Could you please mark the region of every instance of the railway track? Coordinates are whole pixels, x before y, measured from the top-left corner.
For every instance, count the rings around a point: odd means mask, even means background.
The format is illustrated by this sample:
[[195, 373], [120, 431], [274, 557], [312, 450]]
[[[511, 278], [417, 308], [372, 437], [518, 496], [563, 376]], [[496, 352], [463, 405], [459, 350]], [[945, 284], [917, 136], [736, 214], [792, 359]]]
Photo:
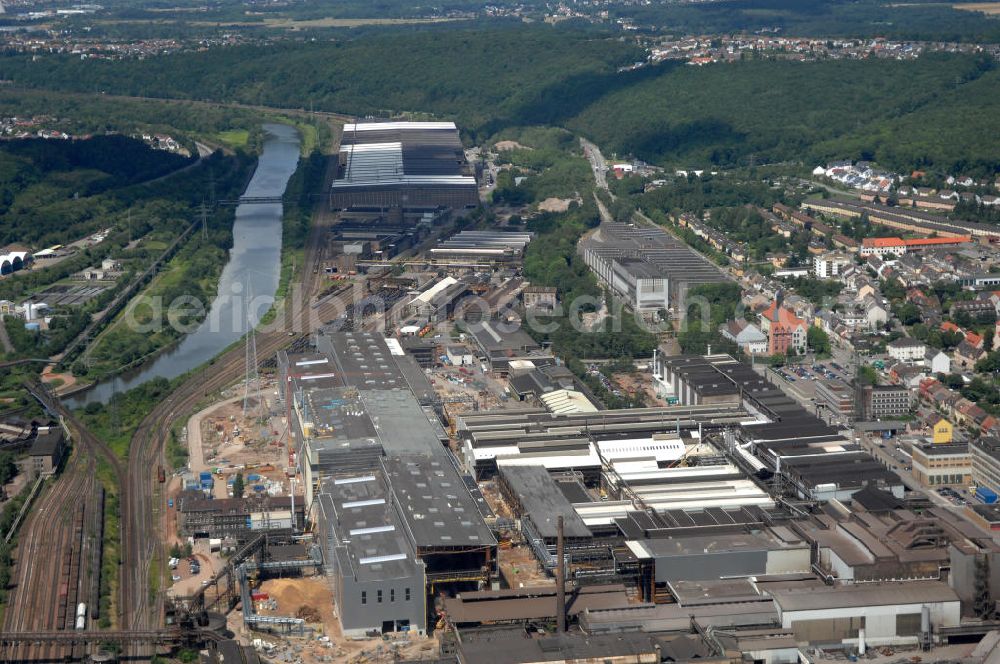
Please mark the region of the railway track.
[[[99, 599], [94, 580], [99, 574], [99, 556], [93, 555], [103, 547], [103, 489], [97, 479], [98, 458], [107, 460], [114, 469], [122, 465], [108, 447], [82, 427], [69, 411], [40, 384], [32, 382], [26, 387], [52, 415], [60, 416], [71, 432], [74, 448], [60, 476], [47, 488], [29, 513], [21, 532], [14, 557], [13, 587], [4, 616], [3, 634], [56, 630], [74, 630], [77, 605], [82, 602], [92, 608]], [[40, 659], [57, 659], [82, 654], [80, 644], [24, 642], [8, 646], [0, 652], [0, 661], [36, 661]]]
[[[123, 484], [122, 521], [123, 558], [119, 623], [123, 628], [134, 630], [156, 629], [161, 625], [164, 610], [162, 593], [151, 596], [148, 584], [152, 575], [165, 581], [165, 559], [159, 529], [159, 516], [163, 514], [165, 500], [158, 488], [156, 469], [165, 465], [164, 450], [172, 423], [195, 409], [199, 402], [214, 395], [241, 377], [245, 370], [244, 348], [234, 347], [191, 375], [143, 419], [132, 437], [127, 468], [127, 482]], [[298, 294], [299, 303], [291, 302], [278, 313], [277, 322], [256, 336], [258, 356], [264, 360], [313, 331], [326, 320], [331, 320], [345, 310], [350, 293], [349, 286], [318, 303], [314, 297], [322, 278], [320, 267], [325, 232], [333, 217], [320, 199], [314, 211], [314, 222], [308, 239], [300, 281], [289, 289], [289, 293]], [[126, 654], [140, 660], [153, 654], [148, 645], [138, 644]], [[335, 172], [335, 163], [332, 159], [324, 181], [328, 184]]]

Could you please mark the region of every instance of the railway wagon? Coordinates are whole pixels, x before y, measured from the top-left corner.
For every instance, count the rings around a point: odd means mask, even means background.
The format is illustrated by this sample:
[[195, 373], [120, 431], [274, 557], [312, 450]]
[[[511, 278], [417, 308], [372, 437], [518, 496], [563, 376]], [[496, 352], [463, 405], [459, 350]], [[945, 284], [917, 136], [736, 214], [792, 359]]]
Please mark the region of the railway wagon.
[[82, 602], [77, 605], [75, 624], [75, 629], [82, 630], [86, 628], [87, 612], [87, 607], [86, 603]]

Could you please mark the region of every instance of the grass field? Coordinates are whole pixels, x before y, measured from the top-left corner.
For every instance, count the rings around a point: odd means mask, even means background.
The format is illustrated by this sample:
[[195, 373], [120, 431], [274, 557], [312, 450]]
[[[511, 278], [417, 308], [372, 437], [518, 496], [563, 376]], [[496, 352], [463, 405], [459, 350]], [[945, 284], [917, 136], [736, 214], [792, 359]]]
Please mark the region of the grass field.
[[217, 135], [218, 140], [233, 148], [242, 147], [246, 147], [249, 140], [249, 130], [230, 130], [228, 131], [219, 132]]
[[961, 3], [952, 5], [953, 8], [959, 10], [979, 12], [989, 15], [1000, 15], [1000, 2], [982, 2], [980, 3]]

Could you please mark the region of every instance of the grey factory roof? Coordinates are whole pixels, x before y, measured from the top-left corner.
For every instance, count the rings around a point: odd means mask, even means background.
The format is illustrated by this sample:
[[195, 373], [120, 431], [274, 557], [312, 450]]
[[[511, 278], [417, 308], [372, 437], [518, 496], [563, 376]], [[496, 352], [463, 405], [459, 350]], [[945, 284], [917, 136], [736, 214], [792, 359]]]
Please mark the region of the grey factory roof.
[[[555, 597], [557, 588], [553, 585], [517, 588], [508, 590], [464, 592], [444, 601], [448, 618], [455, 624], [533, 620], [555, 617], [556, 607]], [[630, 604], [623, 585], [617, 584], [605, 585], [595, 585], [566, 589], [567, 613], [572, 616], [589, 609], [623, 608]]]
[[674, 556], [684, 556], [737, 551], [741, 552], [752, 551], [768, 551], [807, 546], [802, 539], [793, 536], [790, 540], [784, 540], [771, 530], [763, 530], [750, 533], [724, 533], [708, 535], [693, 535], [656, 539], [634, 540], [629, 542], [629, 546], [642, 558], [668, 558]]
[[564, 535], [568, 538], [589, 538], [593, 534], [559, 488], [548, 471], [542, 466], [523, 465], [525, 466], [501, 466], [500, 471], [502, 477], [518, 500], [522, 509], [522, 518], [528, 517], [541, 538], [553, 539], [557, 537], [557, 520], [560, 515], [564, 520]]
[[420, 456], [414, 455], [390, 456], [383, 463], [393, 496], [406, 522], [410, 537], [418, 548], [451, 547], [476, 547], [495, 546], [497, 542], [483, 520], [479, 507], [446, 451], [445, 454]]
[[344, 126], [340, 150], [343, 169], [341, 176], [332, 183], [333, 190], [363, 187], [394, 187], [400, 185], [446, 187], [476, 187], [475, 178], [465, 172], [467, 165], [456, 125], [446, 122], [425, 123], [403, 122], [385, 123], [352, 123]]
[[751, 505], [727, 509], [711, 507], [700, 510], [674, 509], [658, 511], [659, 522], [655, 521], [648, 513], [639, 511], [629, 512], [627, 516], [615, 521], [626, 537], [640, 539], [658, 532], [669, 531], [695, 533], [705, 529], [717, 530], [721, 527], [742, 527], [746, 525], [762, 525], [771, 521], [773, 517], [760, 507]]
[[673, 282], [692, 284], [725, 282], [728, 278], [718, 268], [687, 245], [662, 229], [618, 223], [606, 223], [601, 225], [598, 233], [583, 242], [584, 251], [592, 251], [608, 260], [617, 260], [641, 258], [656, 268], [656, 276], [669, 279]]
[[57, 426], [52, 426], [46, 431], [39, 431], [32, 443], [29, 453], [30, 456], [54, 456], [63, 439], [63, 431], [61, 427]]
[[814, 487], [824, 484], [835, 484], [840, 487], [851, 487], [862, 486], [872, 481], [880, 480], [896, 485], [901, 484], [899, 477], [893, 472], [887, 469], [866, 452], [858, 450], [851, 452], [805, 457], [785, 457], [782, 461], [782, 467], [800, 478], [803, 484]]
[[373, 440], [377, 438], [376, 431], [369, 417], [359, 392], [355, 387], [345, 388], [305, 389], [293, 394], [294, 399], [303, 424], [310, 424], [310, 438], [327, 439], [342, 445], [355, 441]]
[[361, 390], [377, 390], [410, 389], [420, 403], [430, 403], [436, 398], [433, 389], [424, 373], [414, 359], [408, 354], [398, 354], [389, 347], [382, 335], [365, 332], [337, 332], [329, 334], [322, 334], [317, 337], [317, 347], [321, 355], [331, 358], [334, 370], [347, 385], [354, 386]]
[[624, 608], [590, 609], [581, 616], [581, 622], [589, 632], [598, 632], [642, 629], [648, 632], [690, 632], [693, 621], [703, 628], [714, 626], [722, 629], [747, 625], [779, 624], [773, 602], [740, 602], [699, 606], [683, 607], [677, 604], [646, 605], [635, 605]]
[[862, 584], [841, 586], [827, 586], [798, 590], [775, 590], [772, 595], [776, 604], [781, 612], [820, 610], [843, 608], [920, 604], [942, 602], [958, 602], [959, 598], [954, 591], [945, 583], [937, 581], [908, 581], [897, 583]]
[[708, 405], [656, 407], [608, 410], [595, 413], [577, 413], [553, 414], [541, 409], [528, 409], [517, 411], [485, 411], [460, 415], [457, 429], [474, 440], [487, 438], [491, 432], [501, 438], [508, 436], [521, 439], [528, 431], [541, 432], [552, 430], [552, 435], [578, 437], [588, 432], [600, 439], [614, 439], [618, 430], [632, 435], [637, 431], [661, 431], [678, 425], [697, 427], [697, 422], [708, 422], [719, 419], [746, 420], [746, 411], [735, 404], [714, 404]]
[[746, 578], [731, 578], [733, 579], [685, 580], [680, 579], [667, 582], [669, 589], [680, 605], [686, 606], [740, 602], [770, 601], [764, 598], [752, 582]]
[[475, 640], [463, 640], [459, 647], [463, 661], [474, 662], [478, 664], [507, 664], [581, 661], [610, 661], [628, 657], [630, 661], [643, 661], [655, 655], [660, 645], [656, 638], [648, 634], [634, 633], [591, 635], [565, 633], [534, 639], [505, 635], [497, 639]]
[[326, 335], [320, 335], [317, 339], [317, 345], [320, 350], [332, 357], [345, 383], [361, 389], [393, 389], [406, 387], [406, 383], [392, 359], [391, 354], [382, 337], [371, 333], [351, 332], [345, 332]]
[[440, 456], [447, 452], [442, 445], [442, 439], [447, 440], [447, 436], [440, 424], [431, 420], [409, 390], [397, 389], [395, 390], [364, 390], [361, 394], [367, 412], [373, 422], [375, 431], [385, 450], [387, 455], [402, 454], [420, 454]]
[[540, 348], [539, 344], [524, 330], [519, 326], [512, 324], [506, 324], [496, 321], [484, 321], [470, 324], [469, 332], [483, 351], [488, 354], [526, 352]]
[[407, 540], [385, 487], [381, 473], [328, 478], [323, 484], [318, 505], [325, 520], [332, 525], [338, 550], [337, 554], [345, 565], [341, 565], [344, 573], [350, 572], [360, 581], [387, 578], [401, 578], [411, 576], [416, 572], [417, 564], [414, 553]]
[[282, 350], [279, 354], [279, 362], [287, 368], [287, 375], [291, 383], [290, 388], [294, 393], [301, 389], [308, 389], [341, 387], [346, 384], [343, 380], [332, 359], [325, 354], [316, 352], [302, 353], [286, 353]]

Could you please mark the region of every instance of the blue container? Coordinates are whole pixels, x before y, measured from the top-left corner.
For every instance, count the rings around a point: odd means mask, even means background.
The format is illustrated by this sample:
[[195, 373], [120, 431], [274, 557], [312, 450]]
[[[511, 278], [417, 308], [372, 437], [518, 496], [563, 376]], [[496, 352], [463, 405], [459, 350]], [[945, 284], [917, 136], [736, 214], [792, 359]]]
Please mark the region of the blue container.
[[213, 474], [209, 471], [202, 471], [199, 476], [201, 480], [211, 479]]
[[254, 491], [259, 493], [264, 491], [265, 487], [262, 485], [254, 485], [253, 488]]
[[247, 476], [247, 481], [253, 482], [258, 481], [261, 479], [260, 475], [256, 474], [251, 474]]
[[990, 504], [996, 503], [998, 499], [997, 493], [990, 489], [985, 487], [980, 487], [976, 489], [976, 496], [985, 503]]

